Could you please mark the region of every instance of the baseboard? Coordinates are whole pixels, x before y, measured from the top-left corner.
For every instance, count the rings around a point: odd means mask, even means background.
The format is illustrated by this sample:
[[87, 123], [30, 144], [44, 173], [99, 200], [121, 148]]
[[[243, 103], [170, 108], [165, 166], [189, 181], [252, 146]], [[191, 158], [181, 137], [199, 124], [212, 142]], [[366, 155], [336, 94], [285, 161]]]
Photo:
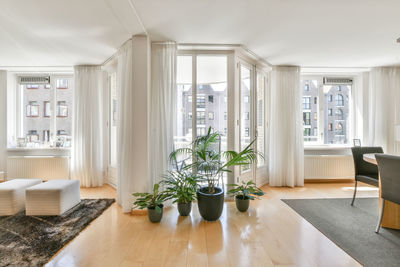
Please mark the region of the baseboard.
[[304, 182], [307, 183], [351, 183], [349, 182], [354, 183], [354, 179], [345, 179], [331, 178], [333, 179], [327, 178], [323, 178], [325, 179], [305, 179]]

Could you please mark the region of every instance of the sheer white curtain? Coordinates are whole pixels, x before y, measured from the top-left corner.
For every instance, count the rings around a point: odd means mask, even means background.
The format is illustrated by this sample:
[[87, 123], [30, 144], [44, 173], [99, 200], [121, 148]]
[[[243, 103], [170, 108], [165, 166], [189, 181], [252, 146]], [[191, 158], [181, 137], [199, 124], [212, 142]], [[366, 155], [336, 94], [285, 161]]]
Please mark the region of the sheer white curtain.
[[386, 153], [394, 154], [399, 152], [397, 146], [395, 139], [395, 131], [396, 125], [400, 125], [400, 67], [379, 67], [371, 70], [369, 88], [367, 88], [368, 110], [365, 115], [365, 120], [368, 124], [368, 129], [367, 144], [373, 146], [382, 146]]
[[74, 71], [75, 87], [73, 97], [73, 144], [71, 154], [71, 164], [72, 178], [80, 181], [82, 187], [94, 187], [103, 185], [103, 97], [106, 84], [104, 81], [105, 75], [100, 66], [75, 66]]
[[150, 175], [152, 184], [158, 183], [169, 168], [169, 154], [173, 151], [174, 143], [174, 131], [176, 122], [175, 118], [176, 110], [176, 52], [177, 48], [175, 43], [168, 43], [164, 44], [152, 44], [152, 73], [150, 115]]
[[[7, 71], [1, 70], [0, 71], [0, 125], [3, 125], [0, 129], [0, 171], [2, 171], [6, 172], [7, 158], [7, 126], [6, 128], [7, 122]], [[3, 178], [1, 174], [0, 176], [0, 180]]]
[[287, 186], [291, 187], [304, 185], [304, 148], [302, 118], [302, 92], [300, 89], [300, 67], [278, 67], [273, 68], [272, 75], [272, 80], [270, 96], [270, 115], [269, 166], [270, 170], [269, 181], [270, 186]]

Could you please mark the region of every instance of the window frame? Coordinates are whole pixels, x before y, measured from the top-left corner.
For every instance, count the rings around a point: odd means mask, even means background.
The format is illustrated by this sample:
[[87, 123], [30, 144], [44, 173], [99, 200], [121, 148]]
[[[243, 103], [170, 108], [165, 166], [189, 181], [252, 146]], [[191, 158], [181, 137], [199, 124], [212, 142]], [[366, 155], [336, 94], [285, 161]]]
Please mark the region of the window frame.
[[[344, 148], [348, 148], [352, 146], [351, 141], [354, 135], [354, 115], [353, 108], [354, 102], [353, 100], [355, 92], [356, 82], [356, 74], [336, 73], [301, 73], [301, 82], [304, 80], [317, 80], [319, 89], [318, 98], [319, 96], [318, 105], [318, 111], [319, 115], [318, 126], [318, 142], [314, 143], [304, 141], [304, 146], [305, 150], [320, 149], [320, 148], [329, 150], [330, 149]], [[349, 130], [348, 143], [346, 144], [324, 144], [324, 129], [325, 123], [323, 113], [324, 115], [324, 101], [320, 100], [324, 98], [323, 87], [323, 77], [328, 77], [347, 77], [353, 79], [353, 83], [351, 86], [351, 90], [347, 96], [349, 98], [348, 101], [349, 108], [348, 123]], [[346, 97], [343, 93], [343, 87], [340, 93], [343, 97], [344, 106], [336, 106], [335, 96], [334, 98], [332, 94], [329, 94], [327, 100], [329, 103], [333, 103], [335, 108], [341, 108], [346, 105]], [[331, 132], [336, 133], [336, 121], [332, 126]], [[332, 116], [336, 117], [335, 111], [332, 109]], [[301, 83], [299, 88], [302, 88]], [[303, 101], [301, 106], [303, 107]], [[327, 132], [328, 130], [328, 126], [327, 124]]]
[[[28, 136], [28, 132], [24, 132], [24, 116], [26, 116], [26, 110], [27, 106], [24, 105], [24, 85], [20, 84], [18, 80], [20, 76], [25, 76], [50, 75], [50, 87], [46, 84], [39, 84], [39, 89], [42, 85], [47, 90], [51, 89], [51, 99], [44, 101], [32, 101], [38, 103], [39, 109], [39, 115], [31, 118], [43, 118], [50, 119], [49, 131], [50, 135], [57, 136], [57, 125], [57, 118], [66, 118], [57, 116], [57, 105], [58, 101], [57, 96], [57, 90], [74, 90], [74, 76], [72, 71], [50, 72], [41, 71], [39, 72], [22, 72], [18, 71], [12, 73], [13, 77], [13, 86], [14, 90], [13, 95], [15, 102], [10, 108], [15, 109], [13, 112], [13, 116], [15, 119], [15, 125], [13, 125], [12, 130], [8, 132], [7, 139], [12, 137], [19, 138], [24, 138]], [[70, 146], [61, 147], [53, 146], [48, 146], [41, 144], [39, 147], [32, 147], [37, 150], [71, 150]], [[57, 80], [64, 79], [68, 80], [68, 87], [57, 88]], [[6, 145], [8, 150], [16, 150], [33, 149], [30, 147], [18, 147], [17, 141], [15, 146]], [[48, 108], [45, 102], [49, 102], [50, 116], [46, 116], [46, 108]], [[69, 111], [73, 104], [68, 108], [68, 116], [72, 116]], [[30, 90], [38, 90], [35, 88], [25, 89]], [[39, 141], [43, 142], [43, 138], [39, 138]], [[72, 137], [72, 132], [68, 135]], [[40, 135], [38, 131], [36, 135]]]

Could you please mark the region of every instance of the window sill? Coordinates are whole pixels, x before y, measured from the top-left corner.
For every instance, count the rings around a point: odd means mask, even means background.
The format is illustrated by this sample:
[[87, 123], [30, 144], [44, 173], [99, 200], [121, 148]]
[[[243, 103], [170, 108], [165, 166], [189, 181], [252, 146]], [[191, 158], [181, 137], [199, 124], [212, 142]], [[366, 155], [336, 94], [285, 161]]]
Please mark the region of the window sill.
[[304, 148], [304, 150], [340, 150], [349, 149], [353, 146], [349, 145], [305, 145]]
[[7, 148], [7, 151], [13, 152], [24, 151], [43, 151], [47, 150], [54, 151], [70, 151], [71, 148], [67, 147], [45, 147], [41, 148], [33, 147], [18, 147], [14, 148]]

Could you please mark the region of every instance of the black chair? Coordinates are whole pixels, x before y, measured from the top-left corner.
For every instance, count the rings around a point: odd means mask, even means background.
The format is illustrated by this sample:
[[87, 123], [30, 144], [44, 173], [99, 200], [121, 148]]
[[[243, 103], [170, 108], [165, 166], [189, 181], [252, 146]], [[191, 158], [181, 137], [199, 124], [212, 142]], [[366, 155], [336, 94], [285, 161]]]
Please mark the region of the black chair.
[[379, 177], [378, 168], [376, 165], [366, 162], [363, 158], [363, 154], [368, 154], [383, 153], [382, 147], [352, 147], [352, 152], [354, 161], [355, 169], [355, 187], [352, 201], [350, 205], [353, 205], [355, 200], [357, 188], [358, 181], [371, 185], [379, 187]]
[[377, 154], [376, 157], [378, 164], [380, 175], [380, 179], [381, 185], [380, 192], [382, 200], [381, 201], [381, 209], [377, 227], [375, 231], [378, 234], [384, 213], [385, 201], [387, 200], [395, 203], [400, 204], [400, 157], [396, 156], [381, 154]]

